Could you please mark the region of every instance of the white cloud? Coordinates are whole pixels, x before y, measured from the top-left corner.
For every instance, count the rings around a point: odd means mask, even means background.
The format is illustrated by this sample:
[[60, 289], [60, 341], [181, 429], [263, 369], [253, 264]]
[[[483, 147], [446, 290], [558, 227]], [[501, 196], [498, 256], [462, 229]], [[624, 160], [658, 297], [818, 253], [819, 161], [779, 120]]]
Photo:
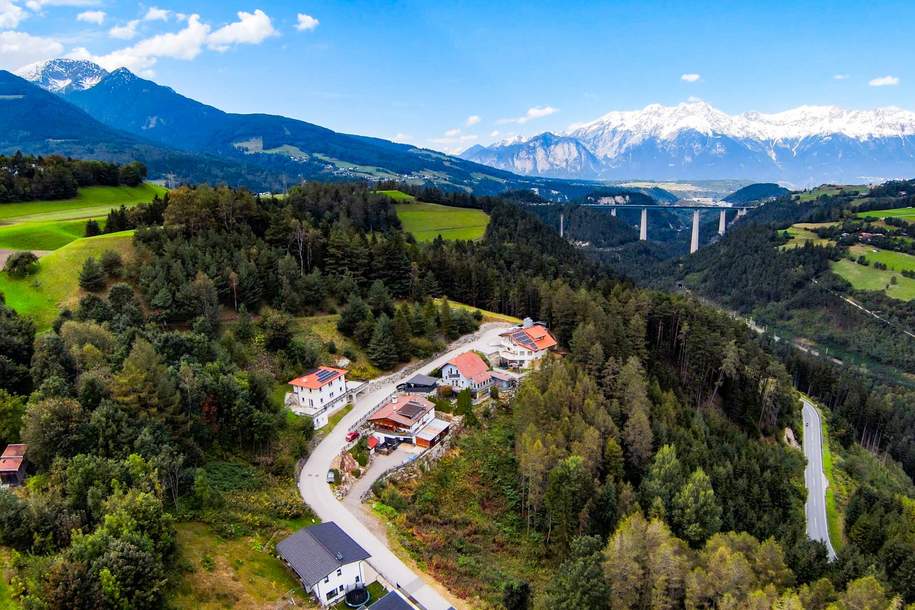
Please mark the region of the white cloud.
[[257, 8], [252, 14], [241, 10], [237, 13], [239, 21], [226, 25], [210, 34], [207, 43], [209, 48], [221, 52], [228, 50], [232, 45], [241, 44], [259, 44], [270, 37], [279, 35], [273, 27], [270, 17], [261, 10]]
[[145, 21], [168, 21], [171, 11], [153, 6], [148, 9], [143, 19]]
[[697, 73], [685, 73], [681, 75], [680, 79], [685, 82], [689, 82], [691, 83], [699, 81], [701, 77], [701, 75]]
[[26, 18], [26, 14], [24, 10], [16, 4], [10, 0], [0, 0], [0, 28], [16, 28], [22, 20]]
[[54, 39], [34, 36], [24, 32], [4, 31], [0, 33], [0, 69], [13, 70], [25, 65], [57, 57], [63, 52], [64, 48], [60, 42]]
[[498, 119], [497, 124], [507, 124], [511, 123], [520, 124], [524, 124], [530, 121], [552, 115], [560, 111], [558, 109], [548, 105], [544, 106], [537, 106], [529, 108], [525, 115], [519, 117]]
[[300, 31], [310, 31], [315, 29], [319, 24], [319, 20], [307, 14], [299, 13], [297, 16], [297, 22], [296, 29]]
[[112, 27], [109, 31], [109, 36], [116, 39], [129, 40], [135, 38], [138, 33], [137, 30], [141, 20], [136, 19], [128, 22], [122, 25]]
[[410, 135], [403, 133], [398, 133], [391, 139], [395, 142], [404, 142], [409, 141], [413, 139]]
[[444, 132], [444, 136], [448, 138], [452, 138], [457, 136], [460, 132], [460, 129], [456, 128], [453, 128], [448, 130]]
[[481, 119], [478, 115], [470, 115], [466, 120], [465, 125], [468, 127], [475, 125], [479, 123], [480, 123]]
[[100, 26], [104, 21], [106, 17], [106, 12], [97, 10], [95, 11], [85, 11], [78, 14], [76, 18], [79, 21], [89, 23], [93, 23]]
[[834, 80], [845, 80], [849, 79], [849, 75], [844, 73], [838, 73], [840, 74], [835, 74], [833, 77]]
[[878, 77], [870, 80], [868, 84], [873, 87], [894, 86], [898, 85], [900, 83], [900, 79], [898, 77], [887, 75], [888, 76]]
[[500, 135], [500, 131], [498, 130], [493, 130], [489, 135], [489, 137], [494, 138], [499, 136]]
[[25, 5], [30, 9], [37, 12], [48, 6], [61, 6], [78, 7], [95, 6], [99, 4], [99, 0], [28, 0]]

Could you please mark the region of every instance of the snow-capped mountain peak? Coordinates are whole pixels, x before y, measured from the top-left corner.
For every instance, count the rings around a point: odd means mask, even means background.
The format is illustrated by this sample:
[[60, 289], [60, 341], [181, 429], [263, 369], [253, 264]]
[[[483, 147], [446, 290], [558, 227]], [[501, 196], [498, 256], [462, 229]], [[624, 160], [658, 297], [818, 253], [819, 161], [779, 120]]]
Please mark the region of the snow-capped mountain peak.
[[[841, 181], [869, 181], [876, 177], [891, 178], [915, 174], [915, 113], [895, 106], [856, 111], [828, 105], [806, 105], [775, 113], [749, 112], [732, 116], [697, 98], [670, 107], [653, 103], [639, 110], [610, 112], [593, 121], [573, 125], [560, 135], [544, 134], [521, 140], [516, 139], [464, 152], [464, 158], [518, 173], [571, 177], [629, 178], [650, 177], [658, 179], [743, 178], [763, 180], [782, 180], [803, 184], [832, 180]], [[580, 163], [569, 164], [571, 156]], [[579, 173], [578, 166], [588, 174]]]
[[64, 94], [74, 91], [85, 90], [95, 86], [108, 75], [107, 71], [91, 61], [60, 58], [28, 65], [14, 71], [18, 75], [53, 93]]

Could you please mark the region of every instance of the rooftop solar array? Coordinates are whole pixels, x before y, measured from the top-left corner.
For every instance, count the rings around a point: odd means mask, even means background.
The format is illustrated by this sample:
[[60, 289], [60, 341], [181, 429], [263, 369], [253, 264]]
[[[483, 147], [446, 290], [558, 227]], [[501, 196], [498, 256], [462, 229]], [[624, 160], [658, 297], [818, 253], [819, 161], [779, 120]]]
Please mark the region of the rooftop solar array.
[[319, 369], [316, 374], [318, 381], [322, 383], [338, 375], [338, 371], [327, 369]]
[[514, 331], [512, 335], [512, 339], [516, 341], [529, 350], [536, 351], [537, 347], [533, 340], [529, 336], [524, 329], [519, 329]]
[[399, 414], [412, 420], [425, 411], [419, 404], [414, 402], [408, 402], [398, 410]]

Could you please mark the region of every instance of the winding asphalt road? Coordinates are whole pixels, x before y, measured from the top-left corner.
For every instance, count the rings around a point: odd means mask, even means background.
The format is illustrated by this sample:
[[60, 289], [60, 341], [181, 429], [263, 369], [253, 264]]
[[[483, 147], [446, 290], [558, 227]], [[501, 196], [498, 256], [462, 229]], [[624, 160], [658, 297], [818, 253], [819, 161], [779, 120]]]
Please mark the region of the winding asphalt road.
[[825, 495], [828, 481], [824, 473], [823, 463], [822, 428], [819, 412], [810, 401], [802, 398], [804, 427], [803, 442], [804, 453], [807, 460], [805, 471], [805, 483], [808, 493], [805, 509], [807, 524], [807, 534], [810, 539], [820, 541], [826, 545], [829, 559], [834, 560], [836, 555], [829, 537]]
[[[353, 408], [317, 446], [310, 455], [299, 477], [298, 486], [302, 497], [322, 521], [333, 521], [372, 555], [368, 562], [383, 578], [411, 596], [426, 610], [447, 610], [453, 606], [435, 588], [414, 572], [386, 547], [385, 543], [377, 537], [335, 497], [330, 486], [326, 482], [326, 476], [332, 461], [346, 444], [345, 437], [348, 428], [386, 397], [396, 390], [396, 386], [405, 375], [396, 373], [374, 382], [370, 391], [356, 400]], [[511, 325], [502, 323], [485, 324], [470, 340], [459, 340], [451, 346], [447, 353], [428, 362], [410, 375], [417, 373], [426, 374], [443, 365], [454, 356], [468, 350], [491, 351], [498, 342], [498, 335]]]

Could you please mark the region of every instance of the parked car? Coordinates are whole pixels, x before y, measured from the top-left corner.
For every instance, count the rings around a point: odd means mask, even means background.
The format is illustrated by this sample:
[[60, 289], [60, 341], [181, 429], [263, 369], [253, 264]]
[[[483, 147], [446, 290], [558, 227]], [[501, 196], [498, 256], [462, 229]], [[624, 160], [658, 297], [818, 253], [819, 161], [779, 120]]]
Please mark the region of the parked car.
[[359, 432], [354, 430], [347, 433], [345, 438], [346, 442], [352, 442], [359, 438], [360, 437], [360, 433]]
[[327, 483], [331, 484], [335, 483], [336, 477], [335, 473], [332, 469], [327, 472], [326, 481]]

